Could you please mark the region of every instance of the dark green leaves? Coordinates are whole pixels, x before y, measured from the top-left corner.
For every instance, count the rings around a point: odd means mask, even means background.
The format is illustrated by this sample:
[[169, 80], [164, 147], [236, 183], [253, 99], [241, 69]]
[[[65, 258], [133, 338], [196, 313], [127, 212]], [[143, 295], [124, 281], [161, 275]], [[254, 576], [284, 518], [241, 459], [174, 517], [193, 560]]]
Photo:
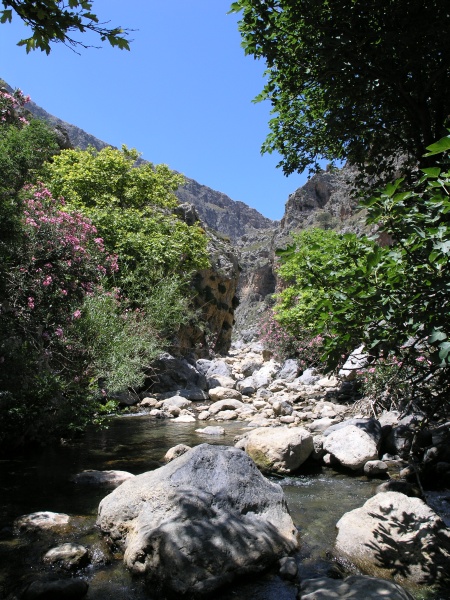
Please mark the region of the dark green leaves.
[[120, 27], [106, 28], [104, 23], [100, 23], [97, 15], [91, 11], [93, 3], [82, 0], [69, 0], [67, 4], [58, 0], [40, 0], [33, 2], [26, 0], [1, 0], [6, 10], [0, 11], [0, 23], [11, 22], [13, 10], [30, 28], [33, 34], [28, 38], [18, 41], [18, 46], [24, 46], [27, 52], [38, 49], [49, 54], [53, 43], [60, 42], [70, 46], [86, 48], [90, 46], [72, 37], [72, 32], [79, 33], [92, 32], [100, 37], [101, 41], [107, 40], [113, 47], [129, 50], [129, 41], [128, 37], [129, 31]]

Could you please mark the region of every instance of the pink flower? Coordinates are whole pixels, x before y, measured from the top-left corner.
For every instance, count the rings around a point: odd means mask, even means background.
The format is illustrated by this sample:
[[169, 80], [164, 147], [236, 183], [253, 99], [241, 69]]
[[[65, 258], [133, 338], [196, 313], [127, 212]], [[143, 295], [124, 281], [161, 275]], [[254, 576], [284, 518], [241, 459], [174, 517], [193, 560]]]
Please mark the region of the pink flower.
[[33, 297], [28, 297], [28, 308], [33, 309], [35, 308], [34, 299]]
[[78, 308], [73, 314], [74, 319], [79, 319], [81, 316], [81, 312]]
[[46, 287], [50, 285], [52, 282], [52, 277], [49, 275], [43, 280], [42, 285]]
[[55, 335], [60, 338], [63, 336], [63, 331], [59, 326], [55, 331]]

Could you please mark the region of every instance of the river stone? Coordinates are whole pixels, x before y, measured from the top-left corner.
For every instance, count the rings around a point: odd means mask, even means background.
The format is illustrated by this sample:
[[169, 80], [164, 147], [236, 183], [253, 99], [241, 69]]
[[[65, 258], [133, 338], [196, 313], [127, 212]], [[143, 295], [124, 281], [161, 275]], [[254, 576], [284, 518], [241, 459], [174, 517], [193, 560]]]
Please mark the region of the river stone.
[[241, 394], [250, 396], [256, 392], [256, 389], [253, 377], [250, 376], [240, 381], [238, 381], [236, 386], [237, 388], [241, 393]]
[[353, 470], [361, 470], [367, 461], [378, 460], [378, 450], [377, 445], [373, 438], [362, 429], [354, 425], [347, 426], [336, 430], [326, 436], [326, 432], [324, 432], [325, 437], [323, 445], [323, 449], [333, 457], [343, 466]]
[[100, 486], [105, 485], [118, 486], [126, 480], [134, 476], [133, 474], [125, 471], [115, 470], [84, 470], [71, 478], [71, 482], [78, 484]]
[[190, 423], [195, 422], [196, 419], [195, 419], [194, 415], [188, 414], [181, 414], [181, 415], [171, 420], [172, 423]]
[[56, 513], [48, 511], [41, 511], [22, 516], [15, 520], [14, 524], [14, 528], [19, 531], [26, 531], [43, 529], [45, 530], [67, 526], [69, 523], [70, 519], [69, 515], [62, 513]]
[[242, 394], [238, 391], [234, 389], [222, 387], [218, 386], [209, 390], [209, 396], [213, 402], [216, 402], [231, 399], [241, 401], [242, 399]]
[[374, 477], [387, 474], [389, 469], [387, 464], [383, 461], [379, 460], [372, 460], [374, 461], [369, 461], [365, 463], [364, 468], [364, 474], [370, 477], [374, 476]]
[[226, 362], [222, 360], [214, 360], [208, 369], [206, 373], [206, 378], [210, 378], [210, 377], [218, 375], [230, 377], [230, 370]]
[[275, 363], [270, 362], [256, 371], [252, 372], [252, 378], [254, 383], [254, 387], [258, 390], [258, 389], [267, 387], [272, 381], [277, 370]]
[[362, 507], [346, 513], [337, 523], [336, 552], [352, 562], [365, 573], [377, 577], [392, 578], [401, 584], [423, 584], [432, 585], [448, 578], [450, 559], [450, 531], [436, 513], [419, 498], [413, 498], [397, 492], [384, 492], [376, 495], [368, 500]]
[[294, 359], [287, 359], [284, 363], [281, 370], [278, 372], [277, 377], [288, 382], [293, 382], [296, 378], [298, 374], [299, 368], [297, 361]]
[[285, 427], [276, 427], [272, 428], [259, 428], [247, 433], [244, 439], [246, 452], [255, 462], [262, 471], [269, 472], [273, 471], [281, 473], [290, 473], [298, 469], [314, 450], [312, 435], [306, 429], [298, 427], [289, 428]]
[[204, 595], [211, 592], [241, 575], [260, 572], [281, 557], [289, 554], [298, 547], [298, 535], [288, 511], [282, 488], [263, 477], [251, 459], [242, 451], [232, 447], [203, 444], [190, 450], [164, 467], [138, 476], [126, 482], [103, 499], [99, 507], [98, 525], [115, 543], [124, 548], [124, 562], [134, 574], [144, 575], [153, 588], [165, 590], [174, 594]]
[[291, 557], [284, 557], [280, 559], [279, 564], [280, 565], [279, 574], [283, 579], [293, 580], [297, 577], [298, 571], [297, 564], [295, 558]]
[[60, 566], [66, 569], [73, 569], [84, 566], [89, 562], [88, 550], [84, 546], [70, 543], [66, 543], [59, 546], [52, 548], [44, 555], [43, 560], [47, 564]]
[[78, 600], [85, 597], [87, 593], [89, 585], [86, 581], [69, 579], [70, 580], [42, 581], [34, 581], [28, 586], [21, 596], [21, 600]]
[[198, 433], [205, 435], [211, 435], [218, 436], [225, 435], [225, 430], [223, 427], [219, 426], [207, 426], [207, 427], [194, 430]]
[[413, 598], [409, 593], [396, 583], [383, 579], [361, 576], [350, 576], [343, 580], [338, 580], [325, 577], [303, 580], [298, 598], [298, 600], [378, 600], [384, 598], [387, 600], [413, 600]]
[[164, 456], [163, 459], [164, 462], [168, 463], [175, 459], [184, 454], [189, 450], [191, 449], [191, 447], [187, 445], [181, 443], [169, 449]]
[[172, 408], [184, 409], [190, 407], [193, 402], [182, 396], [176, 395], [166, 399], [162, 403], [162, 409], [168, 411]]
[[215, 375], [207, 379], [208, 387], [209, 389], [219, 387], [234, 389], [236, 386], [236, 381], [232, 377], [220, 375]]
[[243, 407], [244, 405], [240, 400], [231, 398], [230, 399], [220, 400], [210, 405], [209, 410], [209, 414], [214, 415], [225, 410], [236, 410]]
[[200, 388], [193, 385], [187, 388], [177, 390], [177, 395], [192, 401], [204, 401], [208, 399], [208, 394]]

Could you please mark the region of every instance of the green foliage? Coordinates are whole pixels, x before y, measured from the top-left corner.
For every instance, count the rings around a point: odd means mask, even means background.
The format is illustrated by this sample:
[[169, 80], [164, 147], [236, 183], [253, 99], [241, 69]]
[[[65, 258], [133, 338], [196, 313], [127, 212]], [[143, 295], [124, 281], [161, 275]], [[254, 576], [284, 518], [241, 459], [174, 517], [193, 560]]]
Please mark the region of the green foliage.
[[279, 274], [288, 285], [280, 294], [275, 313], [278, 321], [294, 335], [303, 330], [309, 331], [312, 336], [323, 335], [326, 346], [330, 351], [334, 346], [336, 335], [339, 335], [339, 348], [336, 360], [343, 351], [350, 350], [361, 341], [361, 318], [356, 318], [355, 311], [360, 310], [355, 306], [351, 313], [342, 307], [352, 298], [352, 292], [348, 287], [353, 285], [358, 276], [364, 273], [369, 274], [371, 270], [372, 254], [375, 250], [375, 245], [366, 239], [360, 239], [354, 234], [341, 235], [333, 231], [317, 229], [308, 229], [294, 236], [294, 244], [286, 249], [276, 252], [281, 260]]
[[145, 369], [155, 357], [163, 351], [163, 343], [159, 338], [158, 331], [153, 327], [151, 314], [139, 309], [124, 308], [118, 297], [112, 293], [99, 290], [95, 295], [85, 297], [81, 311], [81, 316], [75, 323], [69, 334], [68, 343], [77, 347], [84, 364], [83, 372], [89, 383], [90, 393], [97, 398], [102, 392], [105, 396], [132, 388], [137, 388], [142, 385], [145, 379]]
[[[438, 166], [424, 169], [422, 178], [414, 187], [406, 186], [402, 179], [390, 184], [379, 194], [361, 202], [367, 213], [367, 223], [390, 237], [393, 244], [382, 248], [372, 240], [347, 235], [337, 236], [331, 232], [313, 233], [316, 239], [298, 237], [295, 245], [279, 255], [283, 263], [280, 273], [292, 283], [282, 294], [278, 313], [280, 321], [291, 329], [303, 323], [314, 332], [324, 334], [325, 359], [329, 368], [335, 368], [348, 351], [363, 342], [375, 365], [381, 361], [386, 372], [386, 363], [401, 365], [403, 385], [409, 386], [409, 393], [403, 396], [404, 404], [423, 410], [430, 416], [447, 409], [450, 360], [450, 324], [449, 315], [450, 283], [450, 172]], [[429, 148], [430, 152], [438, 152], [450, 142], [448, 137]]]
[[283, 156], [280, 165], [286, 174], [310, 168], [317, 171], [320, 159], [331, 161], [336, 159], [347, 160], [369, 175], [382, 176], [389, 180], [397, 166], [396, 158], [400, 155], [414, 163], [421, 162], [426, 165], [422, 157], [425, 147], [444, 133], [443, 128], [450, 112], [450, 39], [447, 34], [450, 24], [447, 0], [435, 0], [425, 3], [420, 0], [369, 0], [364, 3], [346, 0], [266, 0], [238, 0], [232, 4], [231, 11], [241, 13], [240, 29], [245, 53], [266, 61], [266, 85], [256, 101], [267, 99], [272, 103], [274, 116], [270, 123], [271, 132], [262, 148], [265, 152], [277, 151]]
[[54, 194], [63, 196], [71, 207], [80, 210], [94, 222], [109, 251], [119, 255], [120, 271], [114, 282], [131, 298], [141, 301], [151, 287], [169, 275], [185, 275], [194, 269], [205, 268], [208, 264], [205, 233], [198, 224], [189, 226], [172, 211], [179, 204], [173, 193], [184, 181], [183, 177], [173, 172], [165, 165], [154, 166], [149, 163], [135, 166], [139, 155], [135, 150], [130, 150], [124, 146], [121, 151], [109, 147], [99, 151], [94, 149], [62, 151], [47, 168], [45, 176]]
[[60, 42], [69, 46], [86, 48], [90, 46], [72, 37], [72, 32], [81, 33], [92, 32], [98, 35], [102, 42], [108, 41], [111, 46], [129, 50], [128, 30], [119, 27], [107, 28], [104, 23], [99, 22], [98, 16], [92, 12], [93, 3], [86, 0], [37, 0], [1, 0], [5, 10], [0, 11], [0, 23], [12, 22], [13, 10], [32, 31], [32, 35], [28, 38], [19, 41], [17, 45], [26, 47], [26, 52], [37, 49], [44, 51], [49, 54], [51, 50], [51, 44]]

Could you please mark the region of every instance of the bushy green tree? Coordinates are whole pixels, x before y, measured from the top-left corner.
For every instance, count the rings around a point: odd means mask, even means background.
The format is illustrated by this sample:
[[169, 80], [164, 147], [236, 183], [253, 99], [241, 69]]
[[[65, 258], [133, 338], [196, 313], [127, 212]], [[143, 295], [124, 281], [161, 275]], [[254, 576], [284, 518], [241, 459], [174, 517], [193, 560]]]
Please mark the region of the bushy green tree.
[[94, 222], [108, 250], [119, 256], [120, 272], [116, 278], [116, 284], [132, 299], [141, 301], [153, 286], [166, 277], [182, 277], [188, 275], [192, 270], [206, 267], [208, 263], [205, 232], [198, 224], [188, 225], [172, 211], [179, 205], [173, 192], [183, 183], [184, 179], [164, 165], [154, 166], [148, 163], [137, 166], [138, 153], [125, 147], [119, 150], [109, 147], [99, 151], [94, 149], [62, 151], [47, 167], [46, 178], [53, 194], [63, 196], [70, 207], [80, 210]]
[[262, 149], [267, 152], [277, 151], [283, 156], [280, 165], [286, 174], [311, 168], [319, 169], [319, 160], [345, 159], [370, 175], [383, 176], [390, 179], [399, 155], [410, 161], [425, 166], [422, 156], [426, 147], [445, 133], [444, 126], [450, 112], [450, 14], [446, 0], [368, 0], [361, 2], [349, 0], [238, 0], [232, 4], [232, 11], [241, 13], [240, 28], [245, 52], [265, 61], [267, 82], [258, 100], [268, 99], [272, 103], [274, 116], [270, 123], [271, 131]]
[[[438, 166], [423, 169], [423, 177], [414, 187], [404, 186], [401, 179], [387, 186], [381, 193], [362, 202], [367, 211], [367, 222], [392, 238], [392, 245], [381, 247], [371, 240], [350, 235], [337, 236], [331, 232], [313, 233], [314, 241], [304, 245], [301, 235], [292, 247], [280, 253], [282, 262], [281, 273], [291, 284], [282, 294], [279, 317], [286, 326], [292, 328], [303, 322], [315, 333], [321, 333], [324, 338], [324, 358], [329, 368], [336, 368], [344, 355], [363, 342], [370, 359], [402, 373], [409, 394], [404, 394], [401, 408], [414, 407], [425, 411], [428, 415], [445, 414], [448, 409], [448, 385], [450, 370], [450, 171]], [[450, 136], [429, 147], [431, 155], [450, 148]], [[305, 232], [305, 239], [312, 234]]]
[[18, 46], [25, 46], [27, 53], [33, 50], [38, 49], [49, 54], [51, 50], [51, 44], [59, 42], [69, 46], [86, 48], [90, 46], [74, 38], [72, 32], [79, 33], [92, 32], [98, 35], [102, 41], [108, 41], [111, 46], [129, 50], [128, 30], [118, 27], [109, 28], [99, 21], [98, 16], [92, 12], [93, 1], [81, 0], [2, 0], [4, 10], [0, 11], [0, 23], [11, 22], [14, 12], [31, 29], [32, 35], [28, 38], [19, 41]]

